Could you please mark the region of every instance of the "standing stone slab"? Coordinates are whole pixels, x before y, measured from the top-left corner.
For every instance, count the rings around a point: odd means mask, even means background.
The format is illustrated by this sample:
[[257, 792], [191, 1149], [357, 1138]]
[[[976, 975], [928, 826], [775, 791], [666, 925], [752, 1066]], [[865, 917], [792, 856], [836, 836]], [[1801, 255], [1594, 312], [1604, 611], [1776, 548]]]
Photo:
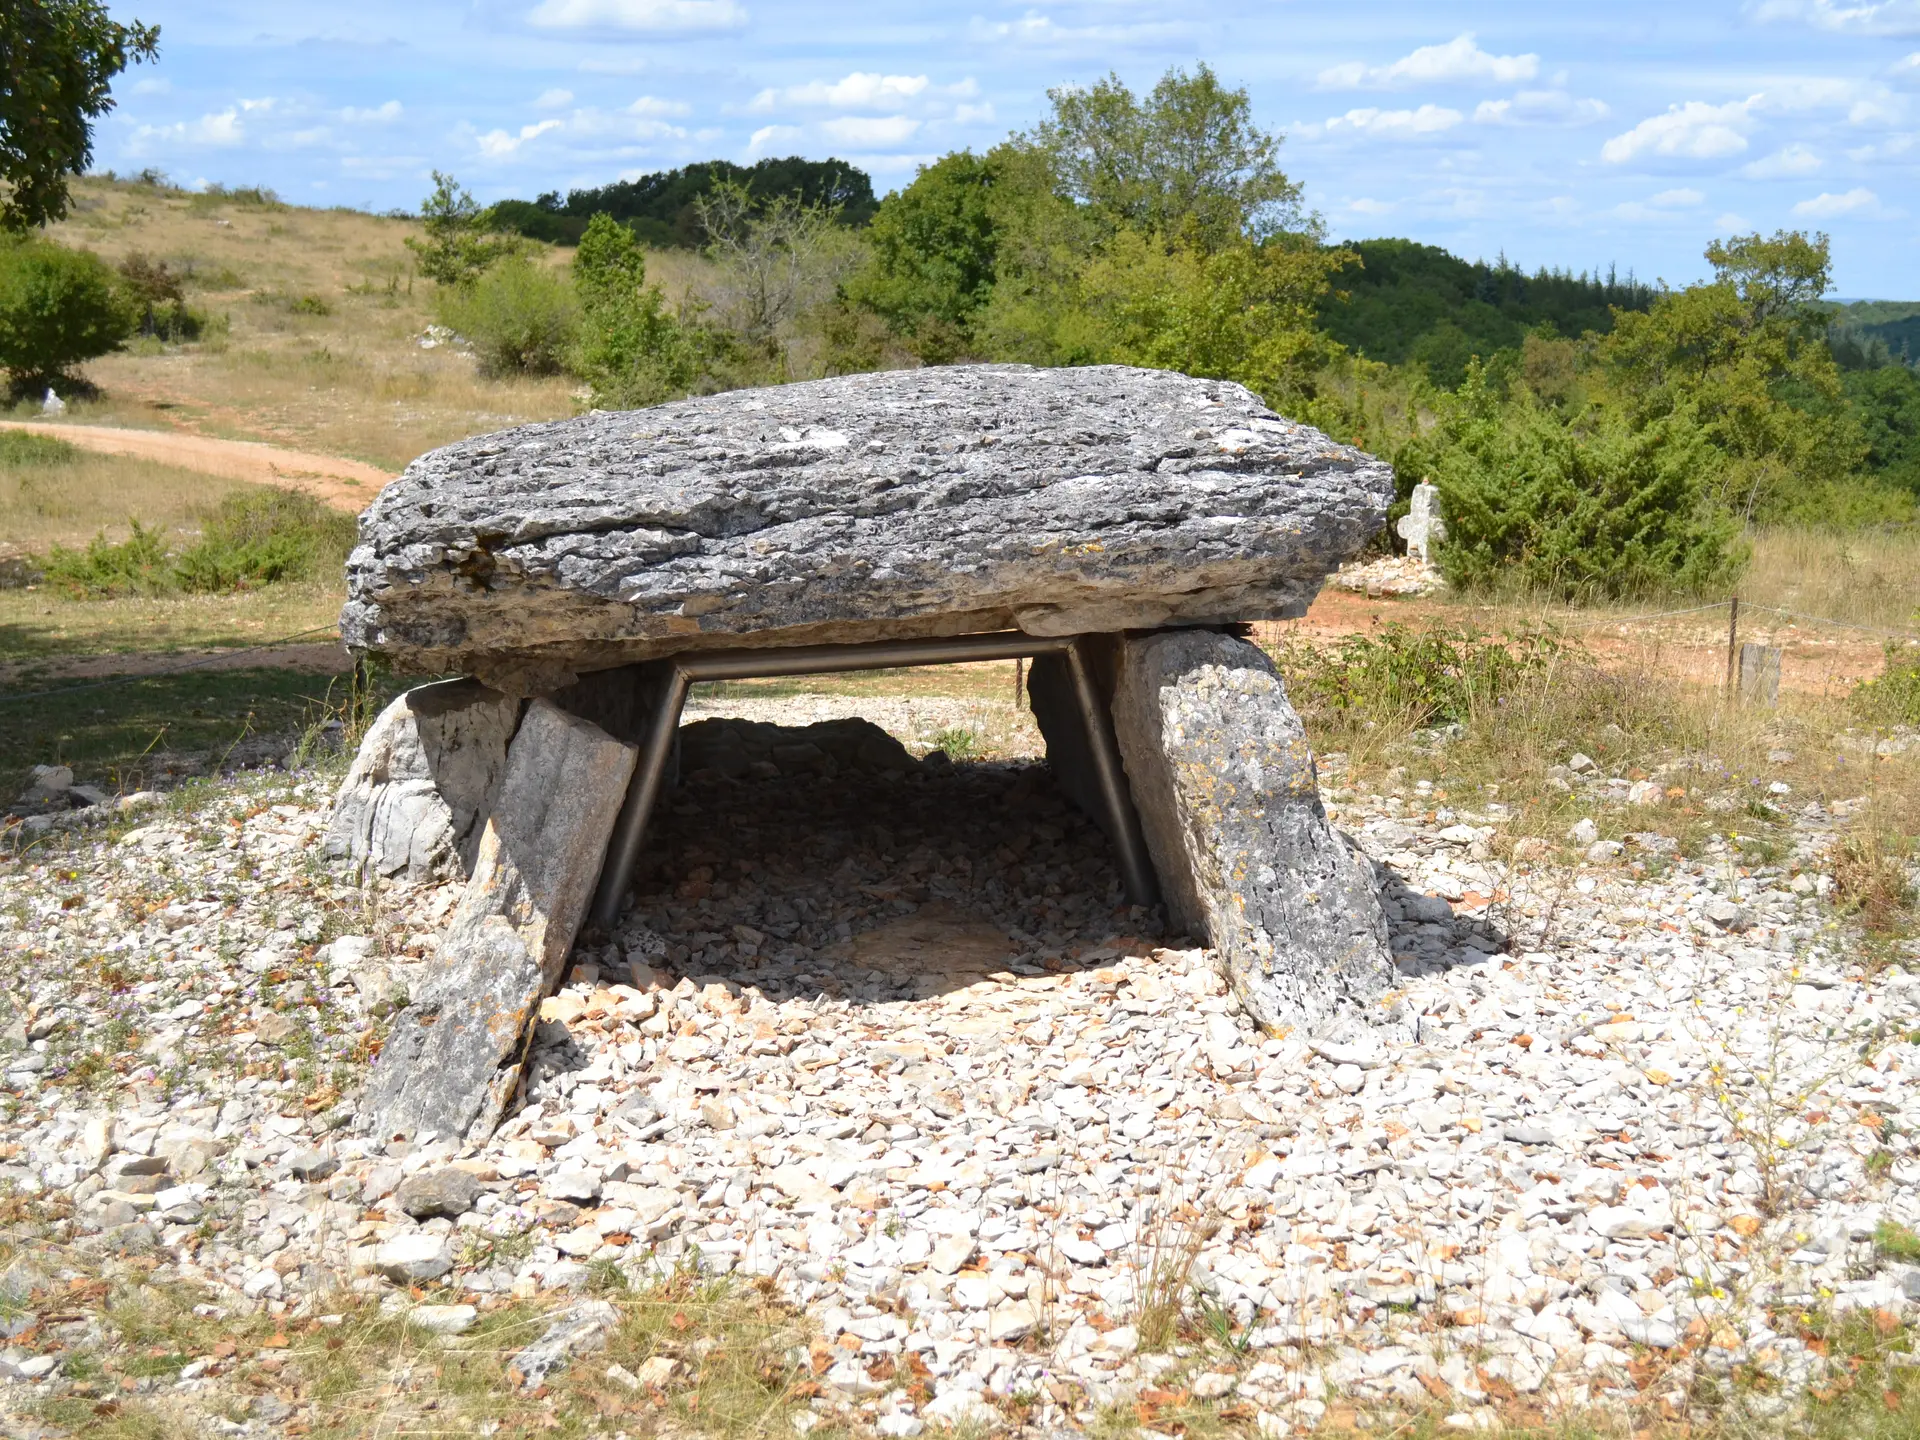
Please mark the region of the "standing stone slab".
[[1361, 1015], [1379, 1021], [1396, 976], [1370, 862], [1354, 856], [1329, 823], [1318, 795], [1314, 759], [1280, 677], [1266, 654], [1246, 641], [1211, 632], [1179, 631], [1124, 642], [1113, 707], [1117, 738], [1172, 920], [1217, 949], [1228, 979], [1249, 1014], [1264, 1027], [1293, 1026], [1319, 1034]]
[[396, 698], [370, 727], [338, 796], [324, 846], [328, 855], [350, 859], [357, 873], [422, 881], [462, 878], [470, 874], [519, 718], [520, 702], [469, 679], [420, 686]]
[[549, 694], [588, 672], [686, 651], [917, 638], [1014, 628], [1051, 636], [1301, 615], [1327, 575], [1382, 527], [1393, 481], [1387, 464], [1273, 412], [1240, 385], [1118, 365], [1054, 369], [991, 364], [866, 374], [689, 399], [640, 411], [591, 414], [459, 442], [416, 459], [362, 514], [341, 623], [346, 644], [411, 671], [461, 670], [516, 695]]
[[421, 995], [398, 1016], [359, 1106], [362, 1121], [376, 1133], [429, 1129], [446, 1138], [491, 1132], [516, 1080], [523, 1039], [544, 994], [556, 983], [593, 891], [610, 833], [635, 765], [636, 750], [542, 699], [532, 702], [509, 749], [505, 776], [481, 843], [472, 877], [441, 943], [438, 966]]

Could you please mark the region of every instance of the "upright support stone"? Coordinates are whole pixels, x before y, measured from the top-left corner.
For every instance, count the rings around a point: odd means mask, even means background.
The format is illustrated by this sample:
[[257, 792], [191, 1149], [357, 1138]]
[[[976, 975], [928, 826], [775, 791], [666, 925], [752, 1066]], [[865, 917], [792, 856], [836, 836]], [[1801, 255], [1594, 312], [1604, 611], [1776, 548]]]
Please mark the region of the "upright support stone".
[[1228, 980], [1249, 1014], [1264, 1027], [1295, 1026], [1320, 1034], [1360, 1014], [1378, 1022], [1396, 976], [1370, 862], [1355, 856], [1331, 826], [1319, 798], [1314, 760], [1280, 677], [1266, 654], [1247, 641], [1206, 631], [1177, 631], [1123, 642], [1114, 705], [1115, 728], [1148, 844], [1172, 919], [1217, 949]]
[[522, 703], [469, 679], [418, 686], [395, 699], [370, 727], [338, 796], [324, 846], [328, 855], [350, 858], [357, 872], [421, 881], [463, 878], [470, 873], [503, 771]]
[[506, 771], [468, 886], [442, 940], [438, 967], [418, 998], [398, 1016], [371, 1075], [359, 1108], [363, 1124], [377, 1133], [429, 1129], [444, 1137], [490, 1135], [514, 1089], [525, 1035], [544, 994], [556, 983], [583, 917], [635, 762], [636, 749], [545, 700], [531, 703], [508, 752]]

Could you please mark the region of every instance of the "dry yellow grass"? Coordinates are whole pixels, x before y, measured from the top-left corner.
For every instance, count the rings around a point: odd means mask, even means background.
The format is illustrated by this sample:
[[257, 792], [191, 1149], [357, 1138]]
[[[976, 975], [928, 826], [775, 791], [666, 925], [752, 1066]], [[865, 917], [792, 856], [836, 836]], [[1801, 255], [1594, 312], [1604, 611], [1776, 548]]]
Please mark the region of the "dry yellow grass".
[[1920, 631], [1920, 531], [1860, 531], [1849, 534], [1801, 530], [1775, 530], [1754, 535], [1752, 564], [1736, 588], [1744, 603], [1777, 607], [1850, 623]]
[[232, 480], [152, 462], [76, 451], [71, 460], [55, 465], [10, 465], [0, 458], [0, 559], [24, 552], [42, 554], [52, 545], [80, 546], [103, 531], [112, 540], [126, 539], [129, 519], [182, 536], [198, 530], [198, 516], [239, 486]]
[[208, 435], [289, 444], [358, 459], [395, 471], [427, 449], [476, 433], [573, 413], [571, 380], [480, 380], [469, 357], [448, 348], [421, 349], [416, 340], [432, 319], [433, 283], [418, 277], [403, 240], [419, 233], [418, 223], [349, 211], [249, 204], [92, 178], [78, 183], [73, 213], [52, 235], [115, 262], [141, 251], [185, 276], [189, 304], [227, 322], [227, 332], [178, 348], [145, 341], [84, 367], [102, 396], [73, 406], [72, 420], [184, 429]]

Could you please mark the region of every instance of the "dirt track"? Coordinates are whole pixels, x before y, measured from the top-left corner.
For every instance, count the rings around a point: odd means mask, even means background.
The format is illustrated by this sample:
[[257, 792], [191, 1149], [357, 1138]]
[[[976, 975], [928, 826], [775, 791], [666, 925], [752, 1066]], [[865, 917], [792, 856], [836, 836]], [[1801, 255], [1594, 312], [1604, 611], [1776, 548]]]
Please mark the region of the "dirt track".
[[376, 467], [357, 461], [252, 442], [218, 439], [178, 432], [40, 422], [0, 421], [0, 428], [29, 430], [51, 435], [88, 450], [143, 459], [244, 482], [297, 488], [341, 509], [357, 514], [393, 476]]

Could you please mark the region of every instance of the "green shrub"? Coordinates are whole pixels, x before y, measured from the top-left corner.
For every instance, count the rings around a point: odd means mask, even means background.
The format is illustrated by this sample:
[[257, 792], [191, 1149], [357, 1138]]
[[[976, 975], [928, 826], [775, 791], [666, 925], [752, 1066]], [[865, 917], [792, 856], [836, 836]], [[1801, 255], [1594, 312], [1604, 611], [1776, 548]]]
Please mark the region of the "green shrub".
[[1889, 640], [1885, 647], [1885, 662], [1882, 675], [1861, 681], [1850, 696], [1855, 711], [1871, 723], [1920, 725], [1920, 651]]
[[206, 516], [200, 537], [182, 553], [170, 554], [163, 533], [130, 520], [132, 535], [117, 544], [98, 534], [82, 551], [55, 545], [44, 567], [45, 579], [80, 597], [232, 592], [279, 582], [313, 579], [343, 564], [355, 538], [355, 520], [302, 493], [263, 487], [234, 492]]
[[207, 316], [186, 305], [181, 277], [172, 271], [164, 260], [154, 261], [141, 252], [133, 252], [123, 259], [117, 268], [123, 293], [136, 315], [135, 327], [139, 335], [173, 343], [198, 340], [208, 324]]
[[120, 543], [109, 542], [101, 532], [81, 551], [55, 544], [43, 568], [45, 580], [81, 598], [132, 594], [149, 595], [168, 593], [179, 588], [163, 536], [158, 530], [147, 529], [133, 519], [130, 538]]
[[343, 563], [355, 540], [356, 528], [353, 518], [303, 493], [271, 488], [243, 490], [226, 497], [206, 519], [200, 539], [178, 558], [174, 568], [180, 588], [192, 592], [224, 592], [284, 581], [311, 579]]
[[574, 283], [583, 307], [570, 367], [591, 385], [594, 405], [617, 409], [645, 406], [686, 393], [699, 371], [699, 354], [687, 330], [668, 310], [660, 286], [647, 284], [644, 254], [629, 229], [603, 214], [590, 220], [573, 262]]
[[440, 321], [467, 338], [472, 345], [483, 374], [551, 374], [560, 370], [572, 344], [578, 317], [578, 306], [567, 277], [518, 255], [506, 258], [469, 283], [442, 291], [436, 303]]
[[1597, 406], [1575, 417], [1562, 416], [1522, 393], [1502, 402], [1477, 361], [1433, 436], [1420, 445], [1440, 495], [1448, 533], [1435, 558], [1449, 581], [1468, 590], [1514, 581], [1531, 591], [1587, 600], [1673, 591], [1701, 593], [1728, 582], [1743, 564], [1736, 521], [1711, 499], [1721, 455], [1684, 407], [1635, 428], [1617, 413]]
[[291, 314], [321, 317], [333, 314], [331, 305], [321, 297], [311, 294], [304, 294], [295, 299], [290, 306]]
[[1384, 626], [1375, 634], [1351, 634], [1332, 647], [1304, 644], [1287, 647], [1278, 658], [1294, 699], [1302, 708], [1417, 727], [1460, 722], [1489, 707], [1497, 707], [1520, 681], [1543, 670], [1562, 648], [1554, 637], [1538, 630], [1498, 638], [1470, 628], [1439, 627], [1418, 632], [1396, 622]]
[[78, 458], [78, 451], [71, 443], [56, 437], [27, 430], [9, 429], [0, 431], [0, 469], [21, 470], [50, 468], [69, 463]]
[[16, 392], [27, 392], [61, 379], [73, 366], [118, 348], [132, 331], [134, 318], [108, 267], [90, 252], [71, 250], [42, 240], [0, 241], [0, 368], [6, 369]]

